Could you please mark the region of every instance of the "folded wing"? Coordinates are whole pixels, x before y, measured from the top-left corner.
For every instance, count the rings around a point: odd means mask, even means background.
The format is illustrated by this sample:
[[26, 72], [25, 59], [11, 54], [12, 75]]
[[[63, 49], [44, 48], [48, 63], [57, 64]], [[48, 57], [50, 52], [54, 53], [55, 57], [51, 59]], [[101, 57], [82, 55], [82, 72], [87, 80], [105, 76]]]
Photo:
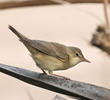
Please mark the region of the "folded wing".
[[58, 43], [53, 42], [49, 42], [38, 40], [28, 40], [28, 42], [27, 40], [28, 44], [37, 50], [47, 55], [52, 56], [64, 61], [67, 61], [68, 59], [67, 49], [66, 46], [63, 45]]

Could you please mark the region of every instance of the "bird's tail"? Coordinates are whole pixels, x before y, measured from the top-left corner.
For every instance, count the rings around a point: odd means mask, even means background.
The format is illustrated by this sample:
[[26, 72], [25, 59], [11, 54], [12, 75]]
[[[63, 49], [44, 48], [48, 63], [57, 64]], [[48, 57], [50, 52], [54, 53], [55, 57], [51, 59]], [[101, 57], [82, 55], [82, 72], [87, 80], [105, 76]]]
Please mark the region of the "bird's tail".
[[15, 28], [10, 25], [7, 27], [17, 36], [20, 40], [21, 41], [28, 39], [28, 38], [23, 35], [16, 30]]

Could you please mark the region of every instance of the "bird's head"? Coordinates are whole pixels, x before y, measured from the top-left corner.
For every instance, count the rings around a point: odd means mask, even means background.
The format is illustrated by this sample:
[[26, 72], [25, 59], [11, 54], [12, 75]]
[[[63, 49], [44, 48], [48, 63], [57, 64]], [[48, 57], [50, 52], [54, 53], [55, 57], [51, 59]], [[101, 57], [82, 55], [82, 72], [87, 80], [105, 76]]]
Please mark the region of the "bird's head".
[[70, 48], [72, 52], [72, 59], [73, 57], [72, 61], [74, 64], [72, 65], [80, 63], [81, 62], [86, 62], [90, 63], [90, 61], [86, 59], [83, 55], [81, 50], [78, 48], [74, 47], [70, 47]]

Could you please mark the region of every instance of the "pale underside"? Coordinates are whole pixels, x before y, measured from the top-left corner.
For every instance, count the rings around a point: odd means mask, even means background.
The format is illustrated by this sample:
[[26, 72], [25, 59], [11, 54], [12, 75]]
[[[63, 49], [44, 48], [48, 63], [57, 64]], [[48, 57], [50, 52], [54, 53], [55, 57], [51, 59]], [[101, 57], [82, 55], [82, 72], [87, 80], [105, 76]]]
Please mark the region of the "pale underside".
[[54, 57], [46, 55], [42, 53], [39, 53], [35, 55], [32, 55], [32, 57], [34, 60], [37, 66], [43, 69], [43, 70], [47, 70], [51, 75], [53, 71], [64, 70], [68, 69], [76, 65], [78, 61], [78, 58], [74, 58], [70, 57], [70, 61], [68, 61], [64, 62]]

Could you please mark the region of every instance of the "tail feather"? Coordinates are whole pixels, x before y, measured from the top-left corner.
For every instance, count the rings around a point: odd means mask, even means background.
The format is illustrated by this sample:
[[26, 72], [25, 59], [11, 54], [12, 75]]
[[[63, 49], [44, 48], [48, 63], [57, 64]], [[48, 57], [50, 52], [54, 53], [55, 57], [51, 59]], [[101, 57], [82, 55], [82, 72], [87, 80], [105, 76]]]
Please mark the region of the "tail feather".
[[31, 54], [32, 52], [32, 54], [37, 52], [34, 48], [32, 44], [29, 42], [33, 40], [27, 38], [27, 37], [24, 36], [16, 30], [16, 29], [9, 25], [9, 28], [20, 40], [30, 52]]
[[15, 28], [10, 25], [7, 27], [18, 37], [21, 41], [28, 38], [25, 37], [25, 36], [18, 32]]

